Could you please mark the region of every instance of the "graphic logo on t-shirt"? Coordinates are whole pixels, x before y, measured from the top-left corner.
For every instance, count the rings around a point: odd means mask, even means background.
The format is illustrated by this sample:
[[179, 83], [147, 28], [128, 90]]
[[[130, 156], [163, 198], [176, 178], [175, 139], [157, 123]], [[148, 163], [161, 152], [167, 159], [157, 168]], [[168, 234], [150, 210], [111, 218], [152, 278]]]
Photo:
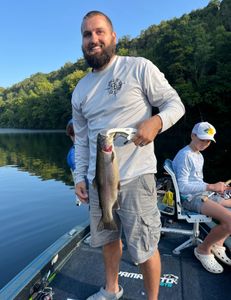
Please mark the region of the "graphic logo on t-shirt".
[[109, 81], [107, 91], [108, 89], [109, 94], [111, 94], [116, 95], [121, 88], [123, 83], [122, 82], [121, 80], [117, 78], [118, 79], [113, 79]]

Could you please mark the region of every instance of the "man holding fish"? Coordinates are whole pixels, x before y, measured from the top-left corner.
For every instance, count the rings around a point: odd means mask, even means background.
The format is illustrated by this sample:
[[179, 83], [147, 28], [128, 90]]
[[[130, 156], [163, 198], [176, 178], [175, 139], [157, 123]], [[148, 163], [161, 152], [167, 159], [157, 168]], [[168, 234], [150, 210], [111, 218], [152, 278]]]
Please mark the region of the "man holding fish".
[[[78, 137], [75, 144], [76, 156], [76, 194], [83, 203], [90, 201], [91, 247], [103, 247], [106, 282], [99, 292], [87, 298], [93, 300], [120, 299], [123, 294], [123, 289], [118, 282], [119, 265], [122, 254], [121, 232], [123, 228], [129, 252], [133, 260], [139, 264], [142, 271], [148, 300], [157, 300], [160, 280], [161, 264], [158, 249], [161, 222], [157, 205], [154, 175], [156, 171], [156, 158], [154, 152], [154, 140], [158, 133], [165, 131], [177, 122], [184, 115], [184, 107], [177, 93], [170, 85], [158, 68], [149, 60], [139, 57], [124, 57], [115, 55], [116, 45], [116, 36], [111, 21], [104, 13], [97, 11], [91, 11], [84, 16], [81, 26], [83, 54], [92, 71], [79, 81], [72, 95], [73, 117], [75, 132]], [[152, 117], [152, 106], [159, 108], [159, 113]], [[89, 190], [87, 191], [84, 179], [86, 175], [89, 181]]]

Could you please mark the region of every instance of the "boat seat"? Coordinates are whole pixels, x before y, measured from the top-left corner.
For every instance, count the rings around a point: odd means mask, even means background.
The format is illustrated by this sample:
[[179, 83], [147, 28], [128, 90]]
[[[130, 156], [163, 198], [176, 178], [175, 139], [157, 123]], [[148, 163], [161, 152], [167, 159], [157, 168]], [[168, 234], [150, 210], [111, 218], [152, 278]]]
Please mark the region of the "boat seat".
[[163, 166], [165, 170], [171, 177], [171, 178], [175, 192], [175, 199], [176, 219], [179, 220], [184, 220], [188, 222], [188, 223], [192, 223], [192, 228], [191, 230], [187, 230], [176, 228], [174, 228], [162, 227], [162, 232], [170, 232], [180, 234], [184, 234], [189, 236], [189, 239], [182, 244], [177, 247], [173, 250], [173, 253], [179, 255], [181, 251], [182, 250], [188, 247], [195, 245], [197, 245], [203, 241], [199, 238], [200, 233], [199, 228], [200, 223], [205, 223], [213, 221], [210, 217], [194, 212], [189, 211], [183, 208], [181, 204], [181, 200], [178, 186], [175, 174], [174, 173], [172, 165], [172, 161], [170, 159], [166, 159]]

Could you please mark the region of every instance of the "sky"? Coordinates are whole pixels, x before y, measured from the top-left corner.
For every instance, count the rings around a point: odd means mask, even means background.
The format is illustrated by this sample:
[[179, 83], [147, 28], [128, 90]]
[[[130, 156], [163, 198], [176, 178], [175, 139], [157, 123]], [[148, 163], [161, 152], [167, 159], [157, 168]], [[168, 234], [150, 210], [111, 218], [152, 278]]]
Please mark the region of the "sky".
[[166, 21], [176, 17], [177, 18], [194, 10], [206, 7], [210, 0], [143, 0], [139, 1], [135, 0], [91, 0], [0, 0], [0, 87], [6, 88], [25, 79], [38, 72], [47, 73], [57, 70], [68, 62], [75, 62], [82, 57], [80, 25], [83, 17], [89, 10], [99, 10], [107, 14], [112, 20], [117, 36], [117, 40], [123, 36], [138, 37], [142, 31], [153, 25], [158, 25], [162, 21]]

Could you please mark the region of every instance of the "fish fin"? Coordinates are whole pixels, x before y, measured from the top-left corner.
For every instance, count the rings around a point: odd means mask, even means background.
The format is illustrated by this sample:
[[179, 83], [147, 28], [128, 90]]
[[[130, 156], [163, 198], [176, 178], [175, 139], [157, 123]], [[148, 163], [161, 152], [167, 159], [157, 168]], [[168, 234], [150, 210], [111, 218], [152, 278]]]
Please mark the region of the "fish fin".
[[120, 183], [120, 182], [118, 182], [117, 189], [120, 190], [120, 186], [121, 188]]
[[119, 209], [120, 208], [119, 203], [117, 200], [113, 205], [112, 209], [115, 210]]
[[115, 158], [115, 154], [113, 150], [111, 156], [111, 161], [113, 162]]
[[93, 188], [96, 189], [97, 188], [96, 179], [95, 177], [92, 182]]
[[118, 229], [117, 225], [113, 219], [111, 222], [106, 222], [108, 223], [103, 222], [103, 221], [102, 217], [97, 227], [97, 231], [107, 230], [114, 231], [118, 231]]

